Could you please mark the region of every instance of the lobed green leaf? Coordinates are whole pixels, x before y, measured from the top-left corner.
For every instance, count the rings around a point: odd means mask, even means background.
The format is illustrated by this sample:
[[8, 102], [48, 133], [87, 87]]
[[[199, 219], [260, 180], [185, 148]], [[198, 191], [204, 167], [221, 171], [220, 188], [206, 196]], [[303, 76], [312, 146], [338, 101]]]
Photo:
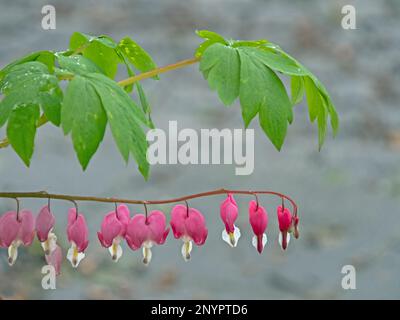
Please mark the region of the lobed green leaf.
[[90, 160], [98, 148], [103, 139], [107, 122], [107, 117], [102, 105], [102, 103], [94, 87], [88, 79], [77, 74], [70, 82], [67, 88], [61, 113], [62, 125], [64, 134], [71, 133], [74, 148], [83, 170], [85, 170]]
[[291, 101], [293, 105], [295, 105], [301, 102], [303, 98], [305, 92], [304, 83], [303, 77], [299, 76], [291, 76]]
[[130, 152], [138, 164], [139, 170], [147, 180], [149, 171], [149, 164], [146, 157], [147, 148], [148, 146], [145, 134], [140, 124], [148, 124], [144, 114], [124, 90], [113, 81], [101, 74], [89, 74], [88, 78], [91, 82], [100, 98], [108, 119], [114, 139], [122, 155], [126, 162], [128, 161]]
[[40, 106], [48, 119], [57, 126], [60, 124], [60, 115], [61, 103], [63, 96], [62, 91], [59, 86], [57, 77], [51, 73], [46, 65], [37, 61], [31, 61], [15, 65], [9, 69], [0, 82], [0, 91], [5, 96], [0, 103], [0, 127], [4, 125], [13, 109], [19, 105], [35, 104]]
[[[154, 69], [157, 67], [155, 63], [149, 54], [140, 46], [133, 40], [129, 37], [125, 37], [120, 41], [118, 45], [118, 49], [128, 60], [136, 69], [142, 72], [146, 72]], [[154, 77], [157, 78], [159, 77]]]
[[[339, 125], [338, 115], [327, 91], [321, 82], [304, 66], [285, 52], [278, 46], [266, 40], [246, 41], [227, 41], [219, 35], [207, 32], [199, 35], [207, 40], [197, 48], [201, 54], [200, 70], [208, 82], [211, 89], [216, 90], [222, 102], [226, 105], [232, 104], [239, 95], [244, 122], [247, 127], [255, 116], [259, 114], [261, 127], [278, 150], [281, 148], [287, 129], [287, 123], [292, 123], [293, 119], [292, 106], [301, 102], [306, 93], [309, 110], [310, 121], [314, 122], [318, 118], [319, 140], [320, 149], [326, 135], [328, 117], [330, 117], [333, 134], [336, 135]], [[290, 100], [282, 82], [275, 72], [290, 76], [291, 80], [291, 98]]]
[[18, 104], [12, 111], [10, 115], [7, 127], [7, 135], [12, 147], [28, 167], [30, 164], [30, 160], [32, 156], [34, 148], [34, 140], [36, 132], [37, 122], [40, 116], [40, 109], [38, 105], [34, 104]]
[[280, 150], [285, 138], [287, 129], [287, 124], [291, 122], [293, 117], [291, 105], [284, 86], [278, 76], [269, 68], [261, 64], [258, 60], [254, 59], [244, 50], [239, 50], [241, 65], [241, 75], [240, 98], [243, 118], [247, 127], [254, 116], [259, 112], [259, 120], [262, 128], [276, 148]]
[[200, 62], [200, 69], [203, 73], [204, 77], [208, 80], [209, 85], [212, 90], [216, 90], [222, 102], [227, 106], [232, 104], [239, 94], [240, 82], [240, 64], [239, 55], [237, 49], [219, 43], [215, 43], [206, 50]]
[[197, 57], [201, 57], [206, 49], [213, 44], [217, 43], [221, 43], [225, 45], [229, 44], [228, 43], [222, 36], [214, 32], [206, 30], [197, 30], [196, 33], [201, 38], [205, 39], [205, 41], [199, 45], [195, 52], [195, 56]]

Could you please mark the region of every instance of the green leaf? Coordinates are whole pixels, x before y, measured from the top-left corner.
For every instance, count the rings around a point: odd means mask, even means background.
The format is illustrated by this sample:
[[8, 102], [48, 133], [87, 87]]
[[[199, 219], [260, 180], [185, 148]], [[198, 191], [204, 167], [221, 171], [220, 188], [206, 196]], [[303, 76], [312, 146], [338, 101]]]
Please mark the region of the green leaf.
[[21, 104], [14, 108], [11, 112], [7, 127], [7, 135], [11, 145], [16, 152], [27, 166], [29, 167], [34, 148], [34, 140], [36, 132], [36, 128], [37, 122], [40, 116], [40, 109], [38, 105], [32, 104]]
[[321, 150], [323, 143], [325, 139], [327, 130], [326, 131], [327, 123], [327, 111], [325, 105], [323, 104], [319, 112], [317, 121], [318, 123], [318, 134], [319, 150]]
[[128, 60], [135, 68], [142, 72], [146, 72], [155, 69], [156, 65], [150, 55], [140, 46], [133, 40], [128, 37], [125, 37], [119, 42], [118, 49]]
[[0, 127], [4, 125], [8, 118], [13, 108], [19, 105], [35, 104], [40, 106], [48, 119], [54, 124], [58, 126], [60, 122], [60, 112], [62, 97], [62, 92], [59, 86], [57, 77], [50, 73], [46, 65], [37, 61], [31, 61], [16, 65], [9, 69], [0, 82], [0, 90], [5, 96], [0, 103]]
[[81, 76], [77, 75], [70, 82], [67, 88], [61, 113], [62, 125], [65, 134], [71, 133], [73, 144], [81, 166], [85, 170], [91, 158], [97, 150], [99, 145], [103, 139], [107, 122], [107, 117], [102, 105], [102, 103], [95, 89], [89, 80]]
[[200, 37], [207, 40], [211, 40], [215, 42], [213, 43], [221, 43], [227, 45], [228, 43], [222, 36], [215, 32], [207, 30], [196, 30], [195, 33]]
[[[129, 93], [133, 90], [134, 85], [136, 86], [139, 98], [140, 103], [143, 111], [147, 116], [147, 121], [148, 121], [147, 125], [151, 128], [155, 128], [153, 121], [152, 123], [151, 114], [151, 109], [144, 91], [140, 82], [138, 80], [137, 82], [124, 87], [124, 90]], [[126, 66], [127, 72], [130, 77], [135, 76], [135, 74], [131, 68], [128, 61], [126, 57], [121, 53], [122, 59], [124, 62]]]
[[39, 92], [38, 95], [40, 103], [42, 109], [44, 114], [49, 121], [58, 127], [60, 125], [61, 117], [61, 105], [63, 98], [63, 93], [61, 89], [56, 85], [52, 90], [53, 90], [51, 94], [44, 92]]
[[107, 76], [113, 79], [116, 74], [118, 69], [118, 65], [120, 61], [119, 57], [114, 48], [112, 48], [104, 43], [104, 41], [100, 41], [98, 39], [91, 41], [89, 45], [85, 48], [83, 52], [83, 56], [89, 59], [94, 62], [97, 66], [101, 68]]
[[88, 77], [99, 95], [108, 118], [114, 139], [122, 155], [126, 162], [128, 161], [130, 152], [138, 164], [139, 170], [147, 180], [149, 172], [149, 163], [147, 162], [146, 155], [148, 145], [145, 134], [140, 124], [147, 124], [148, 122], [142, 112], [125, 91], [113, 81], [100, 74], [89, 74]]
[[312, 79], [308, 76], [304, 77], [304, 81], [307, 100], [309, 113], [310, 121], [314, 122], [323, 106], [324, 102], [319, 90], [318, 89], [315, 85]]
[[206, 30], [197, 30], [196, 33], [199, 36], [204, 39], [206, 39], [206, 41], [205, 41], [199, 45], [195, 52], [195, 57], [201, 57], [206, 49], [213, 44], [217, 43], [221, 43], [225, 45], [229, 44], [228, 43], [222, 36], [214, 32]]
[[57, 59], [61, 68], [78, 75], [84, 75], [88, 73], [103, 73], [103, 70], [92, 61], [84, 56], [78, 55], [67, 56], [61, 55], [57, 55]]
[[148, 101], [144, 91], [140, 83], [141, 82], [136, 82], [137, 91], [138, 91], [139, 100], [141, 104], [143, 112], [147, 115], [148, 121], [148, 126], [152, 129], [156, 128], [155, 127], [153, 121], [152, 123], [151, 114], [151, 108]]
[[201, 57], [206, 49], [217, 42], [213, 40], [206, 40], [197, 47], [195, 51], [195, 57]]
[[38, 51], [29, 54], [12, 62], [3, 68], [0, 72], [0, 79], [14, 67], [21, 64], [28, 62], [35, 61], [41, 62], [47, 66], [49, 71], [52, 72], [54, 68], [54, 63], [55, 57], [53, 52], [49, 51]]
[[264, 64], [270, 68], [277, 71], [281, 72], [285, 74], [294, 75], [299, 75], [301, 76], [309, 74], [307, 70], [306, 70], [300, 65], [282, 52], [280, 51], [273, 51], [269, 49], [258, 48], [248, 47], [243, 47], [243, 50], [247, 50], [245, 51], [254, 58], [258, 59]]
[[[129, 64], [129, 63], [124, 55], [120, 53], [125, 64], [128, 76], [131, 77], [135, 76], [135, 74]], [[124, 90], [129, 93], [133, 91], [134, 83], [124, 86]]]
[[220, 98], [223, 103], [228, 106], [238, 97], [240, 84], [240, 62], [237, 49], [229, 47], [219, 43], [215, 43], [208, 48], [204, 53], [200, 63], [200, 69], [207, 80], [211, 89], [217, 91]]
[[92, 36], [79, 32], [75, 32], [71, 35], [70, 40], [69, 48], [73, 51], [74, 51], [82, 47], [87, 44], [92, 40], [96, 38], [97, 37]]
[[[307, 68], [276, 45], [266, 40], [244, 41], [226, 40], [217, 34], [206, 32], [199, 35], [207, 40], [197, 49], [196, 56], [201, 56], [200, 65], [200, 70], [208, 81], [210, 88], [217, 91], [222, 102], [227, 105], [231, 104], [239, 95], [244, 122], [247, 127], [255, 116], [259, 114], [260, 123], [263, 129], [278, 150], [281, 148], [287, 131], [287, 124], [293, 122], [293, 114], [292, 105], [300, 103], [305, 93], [309, 107], [309, 112], [311, 123], [318, 119], [319, 137], [319, 145], [321, 146], [326, 135], [326, 126], [328, 115], [330, 117], [333, 134], [336, 135], [339, 125], [339, 120], [335, 108], [327, 91], [323, 85]], [[283, 83], [275, 73], [276, 72], [291, 76], [291, 91], [292, 95], [290, 101]]]
[[284, 85], [276, 74], [270, 69], [263, 64], [246, 50], [239, 50], [241, 64], [240, 87], [240, 101], [242, 108], [242, 113], [246, 127], [255, 115], [259, 112], [259, 120], [262, 128], [276, 148], [280, 150], [285, 138], [287, 129], [287, 124], [291, 122], [293, 117], [291, 104], [287, 95]]
[[70, 50], [74, 51], [78, 50], [82, 52], [83, 56], [89, 59], [97, 65], [102, 71], [106, 75], [111, 78], [114, 78], [117, 72], [118, 66], [120, 59], [116, 51], [117, 45], [111, 37], [105, 36], [91, 36], [83, 33], [75, 32], [70, 39]]
[[260, 124], [262, 128], [276, 148], [280, 150], [283, 144], [286, 135], [288, 123], [291, 123], [293, 118], [290, 100], [283, 84], [279, 78], [273, 71], [266, 67], [266, 73], [267, 75], [265, 83], [265, 103], [260, 106], [259, 117]]
[[334, 106], [330, 100], [327, 105], [328, 111], [330, 115], [330, 118], [331, 126], [333, 130], [333, 134], [334, 138], [336, 136], [339, 129], [339, 118]]
[[295, 105], [301, 102], [303, 98], [305, 90], [304, 87], [304, 82], [303, 77], [297, 76], [292, 76], [291, 79], [291, 99], [292, 105]]
[[69, 46], [70, 50], [74, 51], [78, 49], [85, 49], [84, 46], [95, 40], [103, 44], [104, 45], [114, 49], [118, 46], [117, 45], [114, 40], [110, 37], [105, 35], [95, 36], [94, 36], [79, 32], [75, 32], [71, 35], [70, 40], [70, 44]]
[[[265, 85], [268, 81], [267, 77], [267, 73], [259, 70], [260, 66], [258, 62], [251, 59], [243, 52], [239, 51], [241, 64], [240, 83], [240, 93], [239, 93], [243, 119], [246, 127], [247, 128], [251, 121], [258, 113], [261, 105], [265, 103], [266, 96]], [[265, 69], [263, 65], [261, 69]]]
[[232, 43], [232, 47], [236, 48], [237, 47], [259, 47], [264, 45], [268, 43], [268, 40], [262, 39], [258, 40], [248, 41], [235, 41]]
[[313, 82], [315, 86], [318, 90], [323, 100], [323, 102], [329, 114], [330, 118], [331, 125], [333, 132], [333, 136], [336, 136], [339, 128], [339, 120], [338, 115], [333, 104], [329, 94], [325, 87], [315, 76], [310, 73], [309, 77]]

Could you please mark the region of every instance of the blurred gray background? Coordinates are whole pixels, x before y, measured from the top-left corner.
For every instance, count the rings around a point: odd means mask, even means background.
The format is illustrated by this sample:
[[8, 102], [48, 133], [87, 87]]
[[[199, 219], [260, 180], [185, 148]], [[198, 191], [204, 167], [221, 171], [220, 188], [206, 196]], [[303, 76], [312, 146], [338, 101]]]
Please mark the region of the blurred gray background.
[[[238, 224], [243, 233], [237, 248], [232, 249], [221, 240], [222, 223], [219, 218], [219, 205], [223, 196], [189, 201], [206, 215], [210, 234], [206, 244], [193, 250], [192, 260], [185, 264], [180, 254], [181, 242], [169, 236], [165, 245], [154, 249], [151, 265], [146, 269], [141, 263], [141, 251], [133, 252], [125, 247], [124, 255], [117, 265], [112, 262], [107, 251], [100, 246], [96, 235], [102, 216], [113, 209], [113, 204], [80, 203], [80, 208], [89, 220], [91, 241], [85, 258], [78, 270], [73, 270], [66, 260], [54, 291], [41, 289], [42, 253], [36, 240], [30, 249], [22, 249], [16, 265], [10, 269], [6, 262], [6, 249], [0, 252], [0, 296], [7, 298], [108, 298], [115, 299], [158, 298], [264, 299], [351, 298], [400, 298], [400, 234], [399, 230], [400, 176], [400, 54], [400, 2], [395, 0], [379, 1], [370, 0], [358, 1], [175, 0], [57, 1], [0, 0], [0, 66], [31, 51], [42, 49], [64, 50], [73, 31], [95, 34], [107, 34], [117, 39], [129, 35], [150, 52], [160, 66], [191, 57], [195, 48], [200, 42], [194, 33], [196, 29], [210, 29], [235, 39], [252, 39], [265, 38], [277, 43], [307, 66], [323, 81], [330, 92], [341, 118], [341, 128], [337, 139], [328, 138], [322, 150], [318, 152], [316, 127], [309, 124], [305, 104], [295, 107], [295, 121], [289, 129], [285, 145], [279, 154], [254, 121], [252, 125], [256, 131], [255, 172], [250, 176], [234, 176], [234, 165], [193, 166], [173, 165], [152, 167], [150, 180], [145, 183], [132, 162], [126, 167], [109, 133], [85, 172], [81, 171], [69, 137], [64, 137], [60, 129], [47, 125], [38, 131], [31, 167], [27, 169], [11, 148], [0, 150], [1, 191], [47, 190], [51, 192], [146, 199], [161, 199], [223, 187], [250, 189], [269, 189], [287, 193], [298, 202], [301, 221], [301, 239], [292, 243], [284, 254], [278, 247], [275, 208], [280, 200], [262, 196], [262, 202], [270, 213], [269, 244], [261, 257], [251, 245], [251, 233], [247, 215], [248, 197], [237, 197], [241, 212]], [[153, 108], [153, 118], [157, 126], [167, 129], [169, 120], [177, 120], [179, 128], [243, 128], [238, 102], [228, 110], [220, 103], [215, 92], [210, 91], [196, 65], [160, 76], [160, 81], [145, 80], [143, 84]], [[56, 230], [65, 253], [67, 246], [65, 232], [68, 203], [54, 200], [52, 207], [57, 217]], [[45, 31], [41, 28], [41, 7], [46, 4], [54, 4], [57, 14], [57, 30]], [[357, 11], [357, 30], [341, 29], [341, 7], [346, 4], [354, 4]], [[357, 289], [346, 291], [341, 288], [342, 265], [353, 264], [357, 271]], [[36, 211], [47, 201], [23, 199], [22, 206]], [[13, 200], [1, 199], [1, 212], [15, 207]], [[130, 206], [132, 212], [143, 212], [142, 206]], [[167, 213], [171, 206], [162, 206]]]

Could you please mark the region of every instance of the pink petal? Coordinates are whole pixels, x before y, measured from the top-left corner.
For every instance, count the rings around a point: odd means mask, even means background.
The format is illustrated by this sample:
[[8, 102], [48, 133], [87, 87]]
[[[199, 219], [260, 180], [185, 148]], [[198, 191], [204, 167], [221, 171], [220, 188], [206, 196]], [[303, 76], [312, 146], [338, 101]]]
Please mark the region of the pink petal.
[[88, 244], [88, 228], [84, 217], [81, 213], [76, 218], [76, 212], [75, 208], [69, 209], [68, 219], [67, 234], [69, 242], [74, 242], [77, 247], [79, 252], [83, 252], [86, 248]]
[[223, 201], [220, 207], [220, 214], [221, 218], [225, 225], [226, 230], [229, 234], [229, 232], [234, 232], [234, 223], [236, 220], [238, 216], [238, 208], [236, 202], [233, 197], [233, 195], [229, 194], [227, 198]]
[[117, 217], [120, 222], [127, 226], [130, 220], [130, 213], [129, 209], [126, 205], [122, 204], [117, 207], [117, 213], [118, 211]]
[[19, 217], [21, 222], [19, 234], [19, 237], [25, 246], [29, 246], [32, 242], [34, 238], [35, 230], [35, 220], [33, 215], [31, 211], [27, 210], [21, 210], [19, 214]]
[[191, 238], [198, 245], [203, 245], [208, 235], [208, 231], [205, 225], [205, 220], [202, 214], [197, 210], [193, 208], [189, 208], [189, 212], [186, 206], [182, 205], [177, 205], [172, 209], [171, 216], [171, 222], [170, 222], [175, 238], [180, 238], [183, 236], [187, 236]]
[[14, 240], [16, 240], [19, 232], [20, 226], [20, 222], [17, 221], [17, 213], [14, 211], [10, 211], [5, 213], [1, 216], [0, 223], [0, 243], [2, 247], [9, 247]]
[[[119, 205], [116, 211], [109, 212], [104, 218], [101, 225], [101, 230], [98, 234], [100, 241], [103, 246], [109, 248], [112, 244], [114, 239], [118, 237], [125, 237], [126, 229], [130, 219], [130, 213], [128, 207], [125, 205]], [[101, 240], [100, 238], [101, 233]]]
[[268, 216], [266, 210], [260, 205], [259, 204], [257, 209], [257, 203], [255, 200], [251, 200], [249, 204], [249, 221], [252, 227], [254, 234], [258, 236], [263, 234], [265, 231], [267, 227], [268, 223]]
[[61, 271], [62, 258], [63, 258], [61, 246], [60, 248], [58, 245], [56, 249], [52, 251], [50, 255], [46, 255], [45, 258], [48, 265], [52, 265], [55, 269], [56, 273], [56, 275], [60, 275]]
[[114, 239], [119, 236], [124, 236], [126, 229], [125, 225], [122, 224], [117, 218], [115, 212], [109, 212], [111, 213], [107, 214], [102, 223], [101, 228], [101, 232], [103, 240], [102, 244], [107, 248], [111, 246], [113, 242]]
[[160, 244], [164, 243], [169, 232], [169, 229], [166, 229], [166, 217], [161, 211], [155, 210], [148, 215], [146, 222], [146, 217], [142, 214], [138, 214], [133, 217], [129, 223], [127, 229], [126, 235], [126, 239], [128, 244], [133, 250], [137, 250], [142, 246], [144, 242], [151, 241]]
[[104, 241], [104, 240], [103, 236], [101, 232], [97, 232], [98, 238], [102, 246], [108, 248], [110, 245]]
[[149, 235], [150, 239], [147, 239], [153, 241], [157, 243], [158, 244], [163, 244], [169, 232], [169, 228], [167, 231], [166, 228], [166, 218], [163, 212], [156, 210], [154, 211], [153, 211], [149, 214], [147, 222], [147, 226], [149, 230]]
[[203, 245], [208, 235], [208, 231], [205, 224], [205, 220], [203, 215], [197, 210], [193, 208], [189, 208], [189, 217], [187, 217], [185, 223], [187, 235], [198, 245]]
[[136, 250], [140, 248], [145, 241], [149, 239], [149, 230], [147, 226], [146, 225], [146, 219], [144, 215], [142, 214], [137, 214], [131, 219], [127, 227], [126, 237], [128, 245], [130, 246], [132, 250]]
[[43, 242], [47, 240], [48, 236], [49, 233], [54, 226], [55, 222], [55, 218], [53, 214], [49, 210], [48, 206], [44, 206], [40, 211], [36, 219], [36, 228], [37, 236], [40, 242]]
[[287, 231], [291, 228], [292, 222], [292, 216], [289, 209], [288, 208], [284, 208], [283, 210], [282, 206], [278, 206], [277, 211], [278, 220], [279, 228], [281, 232]]
[[178, 239], [180, 238], [186, 233], [185, 220], [187, 217], [187, 210], [186, 206], [182, 205], [178, 205], [174, 206], [171, 212], [171, 219], [170, 224], [175, 238]]

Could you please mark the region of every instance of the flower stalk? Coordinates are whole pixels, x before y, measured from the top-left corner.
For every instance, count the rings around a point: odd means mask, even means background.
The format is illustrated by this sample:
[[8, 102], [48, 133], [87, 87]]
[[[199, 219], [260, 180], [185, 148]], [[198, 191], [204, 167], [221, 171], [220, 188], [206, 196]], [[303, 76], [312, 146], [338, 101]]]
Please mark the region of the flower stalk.
[[187, 195], [181, 197], [159, 200], [147, 200], [125, 199], [113, 197], [101, 197], [89, 196], [73, 195], [49, 193], [45, 191], [31, 192], [0, 192], [0, 198], [33, 198], [46, 199], [63, 200], [73, 202], [83, 201], [88, 202], [119, 203], [133, 204], [152, 205], [175, 203], [184, 202], [188, 200], [199, 198], [221, 195], [233, 194], [248, 195], [254, 196], [255, 195], [272, 195], [280, 197], [281, 199], [285, 199], [291, 203], [293, 210], [293, 215], [297, 217], [297, 212], [298, 208], [297, 205], [293, 199], [286, 195], [278, 192], [265, 190], [233, 190], [222, 188], [209, 191]]

